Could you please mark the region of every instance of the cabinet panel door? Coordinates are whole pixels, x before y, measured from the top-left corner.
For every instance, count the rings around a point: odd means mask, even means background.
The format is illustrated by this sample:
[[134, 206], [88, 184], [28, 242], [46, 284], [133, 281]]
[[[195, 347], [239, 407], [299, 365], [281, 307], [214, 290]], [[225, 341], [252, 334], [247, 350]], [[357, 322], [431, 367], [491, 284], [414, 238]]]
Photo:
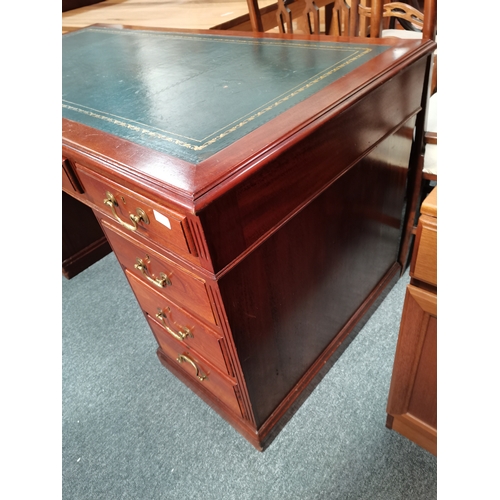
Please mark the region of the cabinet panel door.
[[[437, 295], [408, 284], [405, 300], [395, 358], [387, 409], [387, 413], [394, 418], [393, 428], [424, 447], [435, 453], [437, 430]], [[423, 442], [418, 442], [423, 437]]]

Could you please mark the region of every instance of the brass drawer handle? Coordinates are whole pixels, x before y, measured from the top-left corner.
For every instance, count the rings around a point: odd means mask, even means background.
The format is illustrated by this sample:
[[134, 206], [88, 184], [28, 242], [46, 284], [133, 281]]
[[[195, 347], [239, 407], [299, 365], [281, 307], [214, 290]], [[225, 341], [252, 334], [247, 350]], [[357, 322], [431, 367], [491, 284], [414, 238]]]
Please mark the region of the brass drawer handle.
[[189, 328], [185, 327], [181, 327], [178, 332], [174, 331], [167, 323], [169, 321], [166, 315], [161, 308], [158, 308], [155, 316], [159, 319], [166, 331], [178, 340], [183, 341], [186, 337], [195, 338]]
[[146, 278], [150, 282], [160, 288], [163, 288], [172, 284], [168, 276], [161, 272], [158, 278], [150, 276], [149, 272], [145, 263], [142, 259], [136, 257], [136, 264], [133, 266], [142, 273]]
[[106, 191], [106, 197], [103, 202], [111, 208], [112, 214], [119, 224], [131, 231], [136, 231], [138, 227], [138, 223], [142, 220], [145, 224], [149, 224], [149, 219], [146, 213], [140, 208], [136, 208], [136, 214], [129, 214], [132, 224], [122, 221], [116, 211], [115, 206], [119, 206], [117, 202], [113, 195], [108, 191]]
[[207, 375], [200, 375], [200, 371], [198, 367], [194, 361], [192, 359], [185, 355], [181, 354], [179, 354], [177, 358], [178, 363], [187, 362], [193, 366], [196, 371], [196, 376], [200, 381], [204, 381], [207, 377]]

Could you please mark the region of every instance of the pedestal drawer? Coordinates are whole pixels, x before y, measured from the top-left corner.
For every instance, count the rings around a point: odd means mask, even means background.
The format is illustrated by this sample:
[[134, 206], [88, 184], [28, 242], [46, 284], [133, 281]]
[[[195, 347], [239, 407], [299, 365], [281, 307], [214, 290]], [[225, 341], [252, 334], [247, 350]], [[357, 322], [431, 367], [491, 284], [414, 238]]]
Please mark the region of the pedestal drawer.
[[231, 375], [227, 367], [222, 350], [221, 342], [222, 336], [216, 332], [208, 329], [192, 316], [161, 295], [153, 291], [138, 278], [133, 275], [127, 269], [126, 274], [130, 284], [142, 308], [150, 317], [155, 318], [163, 327], [165, 332], [183, 343], [186, 349], [194, 348], [224, 373]]
[[105, 220], [101, 220], [101, 225], [120, 263], [133, 274], [153, 289], [172, 301], [193, 312], [209, 322], [216, 324], [216, 320], [212, 310], [204, 280], [199, 277], [180, 267], [151, 249], [139, 243], [117, 228], [113, 227]]
[[174, 339], [164, 331], [162, 327], [151, 318], [148, 318], [149, 323], [159, 345], [165, 356], [177, 363], [184, 371], [198, 383], [237, 414], [241, 415], [239, 404], [233, 388], [238, 384], [223, 375], [200, 355]]
[[185, 254], [197, 255], [184, 216], [167, 209], [140, 195], [132, 192], [120, 185], [91, 172], [80, 165], [76, 164], [78, 174], [84, 184], [88, 198], [101, 212], [105, 213], [117, 221], [120, 225], [133, 233], [137, 233], [169, 249]]

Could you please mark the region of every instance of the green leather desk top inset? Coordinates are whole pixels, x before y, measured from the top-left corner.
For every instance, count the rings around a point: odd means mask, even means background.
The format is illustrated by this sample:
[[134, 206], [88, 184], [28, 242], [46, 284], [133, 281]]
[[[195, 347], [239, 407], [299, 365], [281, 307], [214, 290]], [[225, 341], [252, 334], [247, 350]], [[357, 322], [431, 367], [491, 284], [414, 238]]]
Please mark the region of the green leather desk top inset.
[[389, 48], [388, 46], [241, 37], [104, 28], [93, 27], [64, 35], [62, 46], [62, 115], [66, 118], [195, 164], [209, 157]]

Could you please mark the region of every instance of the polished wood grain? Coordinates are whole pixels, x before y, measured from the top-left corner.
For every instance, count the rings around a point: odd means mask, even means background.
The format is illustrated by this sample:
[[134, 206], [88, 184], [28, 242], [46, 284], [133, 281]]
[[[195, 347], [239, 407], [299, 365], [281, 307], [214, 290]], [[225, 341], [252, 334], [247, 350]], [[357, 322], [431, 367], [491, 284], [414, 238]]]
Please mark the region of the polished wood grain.
[[[349, 35], [354, 33], [335, 30], [330, 32], [331, 20], [334, 16], [328, 6], [332, 4], [332, 0], [314, 0], [314, 6], [312, 0], [296, 0], [284, 6], [283, 0], [210, 0], [206, 1], [196, 0], [108, 0], [100, 2], [89, 0], [76, 0], [67, 2], [62, 15], [62, 31], [67, 32], [97, 23], [134, 25], [148, 27], [207, 29], [236, 29], [240, 31], [271, 32], [291, 32], [299, 34], [316, 33]], [[370, 11], [365, 8], [361, 22], [362, 33], [368, 33], [370, 22]], [[304, 14], [306, 10], [310, 13], [312, 26], [317, 26], [312, 30]], [[365, 6], [370, 4], [370, 0], [355, 0]], [[342, 0], [345, 8], [349, 8], [349, 4]], [[325, 16], [325, 5], [328, 12]], [[288, 22], [283, 18], [284, 13]]]
[[188, 349], [165, 332], [159, 324], [151, 318], [148, 318], [149, 323], [155, 337], [159, 345], [159, 350], [164, 358], [168, 358], [171, 363], [177, 364], [194, 383], [214, 397], [223, 405], [227, 406], [231, 410], [237, 414], [241, 414], [240, 406], [234, 389], [236, 382], [232, 379], [226, 376], [211, 364], [201, 355], [193, 349]]
[[223, 337], [220, 331], [210, 328], [191, 314], [181, 308], [175, 303], [153, 290], [127, 269], [126, 276], [141, 307], [146, 314], [159, 322], [167, 333], [184, 343], [186, 349], [193, 349], [201, 353], [214, 365], [226, 374], [230, 374], [230, 367], [226, 360]]
[[[182, 304], [193, 313], [206, 320], [215, 324], [218, 320], [214, 317], [204, 280], [173, 263], [152, 249], [143, 245], [138, 245], [129, 234], [123, 232], [114, 224], [101, 219], [102, 227], [115, 253], [123, 266], [130, 270], [134, 275], [142, 279], [146, 284], [151, 285], [154, 291], [159, 292], [167, 298]], [[137, 259], [141, 259], [146, 269], [142, 270], [136, 267]], [[166, 284], [162, 285], [162, 276], [166, 276]]]
[[[74, 162], [85, 165], [109, 179], [109, 173], [122, 185], [134, 187], [135, 192], [165, 206], [180, 206], [197, 213], [204, 228], [203, 232], [210, 246], [211, 259], [201, 264], [218, 272], [280, 222], [293, 206], [305, 203], [318, 193], [323, 185], [330, 182], [361, 155], [366, 148], [373, 148], [389, 131], [389, 123], [396, 129], [415, 116], [421, 103], [421, 86], [424, 82], [426, 61], [422, 57], [429, 49], [419, 40], [404, 41], [375, 39], [369, 43], [398, 46], [399, 62], [394, 62], [392, 52], [386, 52], [350, 73], [349, 78], [340, 79], [315, 94], [315, 98], [300, 103], [274, 119], [273, 123], [257, 129], [195, 167], [181, 160], [177, 160], [103, 132], [97, 135], [92, 128], [64, 119], [65, 147], [72, 149], [72, 143], [80, 146], [71, 152]], [[259, 36], [270, 39], [284, 37], [308, 40], [333, 40], [329, 36], [232, 33], [236, 36]], [[411, 137], [411, 126], [400, 129], [398, 135], [403, 141]], [[405, 88], [405, 97], [399, 105], [393, 97], [401, 88]], [[94, 161], [97, 152], [114, 160], [106, 163]], [[376, 104], [362, 98], [376, 92]], [[336, 137], [338, 147], [332, 151], [329, 137]], [[256, 205], [253, 201], [257, 187], [261, 203]], [[414, 61], [415, 65], [405, 72], [400, 70]], [[200, 259], [207, 251], [197, 247]], [[391, 121], [386, 121], [385, 114], [391, 113]], [[240, 220], [234, 218], [235, 213], [241, 216]], [[409, 165], [406, 157], [402, 163]], [[394, 162], [401, 158], [394, 155]], [[381, 82], [388, 83], [382, 89]], [[381, 72], [381, 67], [390, 68]], [[245, 234], [240, 233], [245, 226]]]
[[[391, 150], [392, 137], [341, 177], [330, 187], [291, 219], [243, 260], [219, 280], [219, 286], [242, 365], [257, 424], [263, 425], [284, 398], [289, 398], [292, 402], [297, 394], [293, 389], [314, 362], [329, 345], [386, 273], [391, 272], [396, 258], [401, 220], [396, 199], [403, 200], [405, 185], [405, 168], [378, 163], [376, 158], [385, 157], [384, 149]], [[390, 185], [392, 201], [388, 199], [386, 189]], [[364, 251], [370, 247], [370, 256]]]
[[[429, 106], [430, 95], [437, 90], [437, 60], [435, 52], [428, 61], [427, 74], [427, 87], [422, 102], [422, 112], [418, 115], [416, 128], [408, 181], [407, 196], [408, 200], [400, 255], [400, 262], [405, 269], [411, 258], [411, 246], [418, 220], [419, 208], [426, 194], [423, 188], [423, 172], [426, 141], [425, 140], [425, 124]], [[424, 9], [423, 39], [435, 40], [437, 32], [437, 0], [424, 0]]]
[[410, 270], [411, 282], [407, 287], [387, 406], [387, 426], [402, 434], [435, 455], [437, 454], [437, 186], [423, 204], [424, 213], [419, 220], [415, 249]]
[[[204, 29], [208, 29], [227, 22], [237, 17], [248, 15], [248, 6], [246, 0], [210, 0], [206, 1], [198, 0], [108, 0], [62, 13], [62, 27], [64, 32], [99, 23], [110, 24], [133, 25], [146, 27]], [[275, 4], [275, 0], [259, 0], [260, 8]], [[249, 21], [245, 31], [252, 31], [252, 27]]]
[[436, 218], [422, 215], [417, 228], [415, 247], [414, 253], [412, 257], [411, 272], [411, 276], [416, 279], [423, 281], [437, 287], [437, 223]]
[[[411, 434], [406, 436], [432, 453], [437, 455], [437, 298], [435, 294], [408, 284], [402, 319], [388, 401], [387, 412], [390, 417], [387, 422], [388, 426], [401, 433], [407, 428], [411, 428]], [[405, 424], [398, 428], [399, 421]], [[422, 428], [423, 436], [417, 430]]]
[[435, 187], [422, 203], [421, 208], [421, 214], [425, 215], [425, 216], [437, 218], [438, 206], [438, 187]]
[[[141, 285], [134, 286], [137, 298], [158, 342], [158, 359], [219, 413], [259, 450], [263, 450], [324, 367], [349, 339], [356, 326], [400, 270], [398, 255], [407, 177], [415, 120], [421, 108], [428, 59], [436, 46], [428, 40], [362, 40], [369, 45], [388, 45], [389, 49], [196, 165], [66, 119], [63, 123], [63, 155], [84, 190], [74, 195], [93, 209], [124, 271]], [[178, 215], [191, 241], [185, 248], [175, 238], [169, 243], [159, 231], [129, 230], [119, 223], [103, 202], [102, 190], [108, 187], [135, 209], [136, 201]], [[215, 334], [226, 369], [212, 347], [176, 340], [152, 314], [158, 295], [166, 300], [158, 306], [163, 310], [171, 303], [175, 312], [186, 311], [185, 319], [194, 318], [207, 335]], [[230, 36], [258, 38], [261, 43], [282, 40], [333, 40], [320, 35], [288, 35], [229, 32]], [[135, 267], [137, 257], [147, 262], [147, 276]], [[172, 285], [158, 286], [154, 282], [164, 272]], [[358, 38], [334, 39], [351, 44], [360, 43]], [[124, 210], [120, 217], [126, 219], [131, 210]], [[209, 378], [197, 379], [197, 370]], [[190, 357], [179, 364], [178, 355]], [[226, 31], [209, 32], [224, 37]], [[208, 34], [199, 29], [185, 32]]]
[[84, 7], [95, 4], [100, 2], [102, 0], [62, 0], [62, 12], [64, 12]]
[[[333, 182], [368, 149], [381, 142], [389, 132], [384, 115], [390, 113], [394, 127], [398, 127], [390, 141], [381, 147], [382, 155], [395, 170], [399, 169], [405, 173], [410, 152], [414, 112], [420, 99], [424, 61], [420, 61], [411, 70], [393, 76], [385, 87], [371, 90], [376, 109], [385, 113], [373, 113], [374, 105], [372, 100], [360, 100], [345, 108], [341, 105], [342, 112], [338, 109], [322, 116], [316, 123], [313, 130], [304, 129], [274, 151], [269, 151], [265, 158], [258, 163], [258, 168], [245, 177], [240, 175], [237, 186], [230, 183], [220, 183], [211, 190], [209, 195], [200, 198], [197, 208], [209, 245], [215, 270], [221, 270], [245, 251], [251, 249], [260, 239], [287, 219], [289, 215], [315, 198], [325, 186]], [[301, 115], [302, 108], [314, 112], [313, 103], [301, 103], [295, 107], [296, 114], [287, 124], [292, 125]], [[404, 103], [396, 105], [392, 95], [400, 88], [405, 88], [406, 96]], [[330, 86], [330, 92], [339, 95], [347, 90], [343, 82]], [[219, 162], [218, 167], [238, 163], [230, 156]], [[279, 127], [266, 135], [268, 140], [273, 139], [273, 133], [284, 129]], [[336, 138], [336, 147], [332, 151], [331, 136]], [[322, 92], [318, 92], [316, 102], [321, 103]], [[365, 65], [365, 78], [369, 75], [369, 65]], [[351, 82], [356, 81], [356, 71], [353, 71]], [[365, 126], [361, 128], [357, 125], [361, 120]], [[209, 211], [204, 207], [210, 200]], [[284, 145], [286, 150], [278, 154]], [[392, 147], [395, 154], [389, 153]], [[248, 142], [246, 137], [241, 142]]]
[[62, 195], [62, 274], [68, 279], [72, 278], [111, 252], [111, 248], [91, 209], [63, 190]]
[[438, 189], [436, 186], [422, 203], [421, 210], [421, 214], [417, 228], [415, 243], [415, 249], [413, 253], [410, 268], [410, 276], [414, 279], [424, 282], [432, 286], [437, 287], [437, 195]]
[[[178, 252], [187, 257], [197, 257], [197, 253], [194, 247], [185, 216], [177, 212], [171, 211], [160, 205], [104, 178], [76, 164], [76, 173], [85, 185], [88, 199], [102, 212], [118, 222], [127, 230], [143, 237], [147, 240], [153, 240], [168, 249], [173, 247]], [[135, 223], [131, 221], [131, 217], [137, 217], [141, 214], [142, 219]], [[110, 200], [116, 200], [111, 209]]]

